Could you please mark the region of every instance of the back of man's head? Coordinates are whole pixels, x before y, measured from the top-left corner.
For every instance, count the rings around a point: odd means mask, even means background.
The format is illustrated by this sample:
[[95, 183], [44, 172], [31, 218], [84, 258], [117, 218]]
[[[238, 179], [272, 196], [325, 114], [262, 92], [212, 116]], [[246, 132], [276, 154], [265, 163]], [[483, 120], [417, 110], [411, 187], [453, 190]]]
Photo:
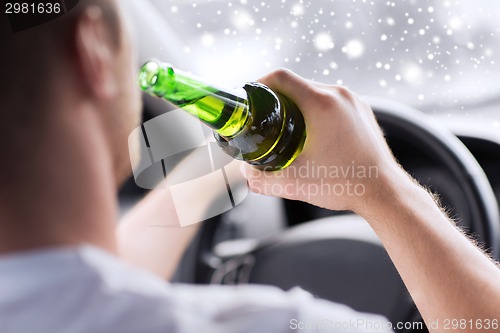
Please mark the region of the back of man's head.
[[59, 67], [64, 64], [66, 58], [74, 56], [71, 41], [75, 28], [75, 20], [81, 12], [90, 6], [98, 6], [102, 11], [104, 20], [109, 28], [110, 36], [118, 43], [118, 32], [119, 26], [115, 0], [80, 0], [76, 6], [68, 12], [48, 22], [20, 31], [15, 30], [7, 14], [0, 14], [0, 64], [0, 78], [4, 83], [0, 91], [0, 102], [2, 106], [2, 118], [7, 116], [3, 113], [19, 114], [19, 111], [28, 112], [34, 109], [32, 104], [42, 102], [47, 99], [47, 95], [50, 84]]
[[[80, 0], [77, 5], [66, 13], [49, 22], [20, 31], [13, 30], [8, 15], [0, 13], [0, 120], [0, 155], [21, 163], [19, 156], [24, 158], [30, 154], [26, 149], [37, 150], [36, 145], [42, 135], [46, 135], [50, 117], [54, 118], [55, 110], [65, 103], [68, 112], [78, 106], [68, 99], [85, 101], [95, 99], [104, 108], [122, 109], [122, 105], [112, 105], [114, 100], [123, 99], [119, 94], [128, 89], [121, 87], [113, 88], [113, 84], [128, 80], [130, 88], [130, 76], [123, 78], [120, 73], [119, 66], [124, 66], [116, 56], [126, 54], [130, 47], [125, 50], [122, 46], [124, 40], [119, 9], [116, 0]], [[109, 90], [113, 92], [104, 97], [96, 95], [102, 87], [112, 86]], [[5, 173], [7, 166], [0, 166], [0, 178], [7, 177]], [[103, 116], [110, 117], [113, 113], [109, 112]], [[121, 133], [120, 141], [126, 141]], [[128, 66], [123, 72], [133, 68]]]

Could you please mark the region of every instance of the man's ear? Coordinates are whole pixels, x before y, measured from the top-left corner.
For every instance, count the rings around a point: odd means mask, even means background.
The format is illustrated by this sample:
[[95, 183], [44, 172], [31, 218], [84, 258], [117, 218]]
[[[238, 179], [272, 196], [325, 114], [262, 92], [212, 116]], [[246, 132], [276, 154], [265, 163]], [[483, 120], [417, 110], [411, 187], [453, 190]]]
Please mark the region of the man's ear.
[[76, 56], [77, 61], [83, 76], [84, 83], [90, 93], [96, 97], [102, 99], [106, 99], [114, 97], [117, 93], [118, 87], [113, 71], [114, 51], [115, 53], [114, 45], [112, 45], [102, 11], [98, 6], [91, 6], [83, 11], [77, 19], [75, 28]]

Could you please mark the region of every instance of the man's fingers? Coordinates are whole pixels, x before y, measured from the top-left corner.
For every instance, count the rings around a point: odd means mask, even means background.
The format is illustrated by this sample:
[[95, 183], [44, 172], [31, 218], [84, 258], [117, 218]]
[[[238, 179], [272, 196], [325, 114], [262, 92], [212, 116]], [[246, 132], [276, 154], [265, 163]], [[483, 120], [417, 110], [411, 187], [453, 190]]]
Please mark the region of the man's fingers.
[[317, 89], [308, 81], [289, 70], [285, 69], [278, 69], [263, 77], [259, 81], [271, 88], [273, 91], [278, 92], [288, 97], [297, 103], [298, 107], [303, 109], [315, 101], [314, 96], [317, 92]]
[[339, 100], [337, 91], [331, 86], [318, 85], [303, 78], [289, 70], [285, 69], [278, 69], [263, 77], [258, 81], [270, 87], [274, 91], [282, 94], [294, 101], [301, 111], [307, 123], [318, 114], [314, 115], [319, 111], [324, 111], [337, 108]]
[[253, 167], [253, 166], [247, 164], [245, 167], [246, 176], [250, 190], [253, 192], [265, 195], [273, 196], [277, 196], [285, 198], [293, 198], [294, 194], [294, 190], [293, 183], [290, 179], [285, 178], [275, 177], [275, 173], [263, 171]]

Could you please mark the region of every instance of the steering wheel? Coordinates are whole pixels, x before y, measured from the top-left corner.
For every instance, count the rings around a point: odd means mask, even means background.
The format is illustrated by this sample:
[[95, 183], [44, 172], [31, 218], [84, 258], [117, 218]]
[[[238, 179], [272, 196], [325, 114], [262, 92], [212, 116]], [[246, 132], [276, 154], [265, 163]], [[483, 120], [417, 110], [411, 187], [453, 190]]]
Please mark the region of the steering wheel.
[[[402, 281], [377, 237], [366, 222], [353, 213], [326, 217], [316, 221], [293, 226], [277, 235], [256, 243], [237, 255], [229, 258], [221, 258], [214, 250], [216, 234], [221, 225], [222, 217], [218, 216], [204, 223], [194, 245], [194, 283], [234, 284], [249, 283], [273, 285], [287, 290], [297, 285], [319, 297], [346, 304], [357, 310], [385, 315], [394, 326], [399, 322], [413, 322], [422, 320]], [[497, 202], [490, 185], [482, 169], [469, 151], [451, 132], [428, 116], [417, 110], [395, 102], [376, 98], [367, 98], [372, 107], [389, 143], [400, 163], [422, 183], [440, 194], [445, 205], [449, 207], [461, 226], [476, 237], [498, 259], [500, 252], [500, 221]], [[326, 215], [320, 209], [306, 204], [293, 202], [303, 211], [317, 211], [318, 215], [310, 214], [310, 219]], [[394, 328], [398, 332], [412, 332], [416, 329]]]

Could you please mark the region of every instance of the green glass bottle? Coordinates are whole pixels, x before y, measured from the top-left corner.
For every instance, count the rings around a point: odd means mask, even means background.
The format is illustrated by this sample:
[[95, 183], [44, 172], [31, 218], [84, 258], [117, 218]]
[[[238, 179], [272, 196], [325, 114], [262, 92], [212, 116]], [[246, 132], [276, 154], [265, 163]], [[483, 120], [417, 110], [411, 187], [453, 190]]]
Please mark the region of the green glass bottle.
[[154, 61], [149, 61], [141, 67], [139, 75], [139, 84], [142, 90], [150, 94], [164, 99], [183, 109], [192, 115], [197, 117], [214, 130], [216, 139], [223, 150], [232, 157], [245, 161], [261, 169], [268, 170], [277, 170], [287, 167], [292, 163], [302, 150], [306, 136], [304, 119], [297, 106], [291, 101], [282, 95], [274, 92], [265, 85], [255, 82], [248, 83], [241, 89], [233, 89], [221, 88], [185, 72], [173, 68], [167, 64]]

